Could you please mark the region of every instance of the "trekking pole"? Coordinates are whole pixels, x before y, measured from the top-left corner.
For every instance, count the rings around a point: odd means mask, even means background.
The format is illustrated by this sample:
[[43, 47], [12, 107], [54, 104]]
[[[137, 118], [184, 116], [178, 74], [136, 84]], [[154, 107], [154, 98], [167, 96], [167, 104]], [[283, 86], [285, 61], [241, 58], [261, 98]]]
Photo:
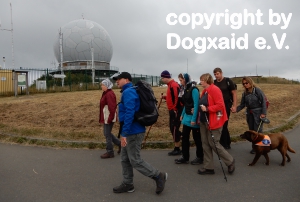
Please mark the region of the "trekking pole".
[[216, 146], [215, 140], [214, 139], [214, 135], [213, 135], [211, 130], [210, 130], [209, 123], [206, 113], [207, 112], [204, 112], [205, 116], [208, 126], [208, 128], [211, 134], [212, 139], [214, 143], [218, 158], [224, 175], [224, 179], [225, 179], [227, 183], [227, 178], [225, 174], [221, 160], [219, 155], [218, 150]]
[[[152, 124], [149, 128], [144, 140], [142, 144], [142, 147], [143, 149], [146, 142], [146, 140], [153, 125]], [[157, 108], [158, 111], [162, 102], [163, 97], [163, 93], [161, 93], [161, 98]]]

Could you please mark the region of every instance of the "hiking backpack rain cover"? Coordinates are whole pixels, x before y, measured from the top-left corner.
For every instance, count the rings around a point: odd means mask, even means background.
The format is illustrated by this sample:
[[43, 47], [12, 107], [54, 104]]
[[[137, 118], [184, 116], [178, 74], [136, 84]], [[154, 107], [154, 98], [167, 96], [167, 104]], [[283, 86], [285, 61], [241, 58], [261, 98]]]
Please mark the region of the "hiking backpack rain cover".
[[140, 108], [135, 114], [135, 120], [144, 126], [148, 126], [153, 125], [156, 121], [157, 123], [158, 115], [159, 117], [157, 106], [156, 107], [157, 102], [156, 97], [155, 99], [154, 93], [151, 87], [151, 85], [144, 81], [140, 80], [135, 84], [134, 88], [135, 88], [140, 99]]

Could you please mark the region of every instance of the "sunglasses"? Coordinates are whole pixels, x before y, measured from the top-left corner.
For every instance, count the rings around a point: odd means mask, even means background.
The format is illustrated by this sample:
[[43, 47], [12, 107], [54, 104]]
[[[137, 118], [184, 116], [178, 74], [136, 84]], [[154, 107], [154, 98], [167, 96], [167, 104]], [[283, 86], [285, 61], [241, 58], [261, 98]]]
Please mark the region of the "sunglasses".
[[244, 85], [248, 85], [250, 83], [246, 82], [244, 83], [242, 84]]

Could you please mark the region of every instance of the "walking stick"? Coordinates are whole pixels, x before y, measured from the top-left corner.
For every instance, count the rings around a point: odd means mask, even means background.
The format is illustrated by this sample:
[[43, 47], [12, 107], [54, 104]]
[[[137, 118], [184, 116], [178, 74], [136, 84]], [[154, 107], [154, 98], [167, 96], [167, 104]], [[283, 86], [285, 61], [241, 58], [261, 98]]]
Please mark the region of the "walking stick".
[[[142, 144], [142, 148], [144, 148], [146, 141], [146, 140], [153, 125], [152, 124], [149, 128], [144, 140]], [[158, 111], [162, 102], [163, 97], [163, 93], [161, 93], [161, 98], [157, 108]]]
[[213, 135], [211, 130], [210, 130], [209, 123], [206, 112], [204, 112], [205, 116], [208, 126], [208, 128], [211, 134], [212, 139], [214, 143], [218, 158], [224, 175], [224, 179], [225, 179], [227, 183], [227, 178], [224, 171], [221, 160], [219, 155], [218, 150], [216, 146], [215, 140], [214, 139], [214, 135]]

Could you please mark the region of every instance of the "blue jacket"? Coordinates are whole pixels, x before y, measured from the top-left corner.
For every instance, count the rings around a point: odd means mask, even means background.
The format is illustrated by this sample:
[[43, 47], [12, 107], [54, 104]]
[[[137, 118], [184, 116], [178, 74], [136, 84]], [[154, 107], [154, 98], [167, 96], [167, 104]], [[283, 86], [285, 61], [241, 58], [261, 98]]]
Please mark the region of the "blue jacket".
[[121, 101], [119, 105], [119, 114], [118, 112], [119, 120], [120, 122], [124, 122], [121, 133], [122, 137], [126, 137], [132, 135], [145, 132], [145, 126], [143, 126], [134, 120], [134, 116], [135, 112], [139, 110], [140, 106], [140, 102], [139, 97], [136, 91], [133, 87], [132, 83], [127, 83], [122, 87], [122, 91]]
[[[192, 115], [186, 114], [185, 110], [185, 106], [184, 108], [181, 115], [183, 117], [182, 122], [182, 124], [187, 126], [195, 128], [199, 128], [200, 126], [195, 122], [197, 122], [197, 117], [199, 105], [199, 91], [197, 89], [193, 89], [192, 92], [192, 97], [194, 104], [194, 111]], [[197, 124], [193, 125], [192, 127], [191, 122], [194, 122]]]

